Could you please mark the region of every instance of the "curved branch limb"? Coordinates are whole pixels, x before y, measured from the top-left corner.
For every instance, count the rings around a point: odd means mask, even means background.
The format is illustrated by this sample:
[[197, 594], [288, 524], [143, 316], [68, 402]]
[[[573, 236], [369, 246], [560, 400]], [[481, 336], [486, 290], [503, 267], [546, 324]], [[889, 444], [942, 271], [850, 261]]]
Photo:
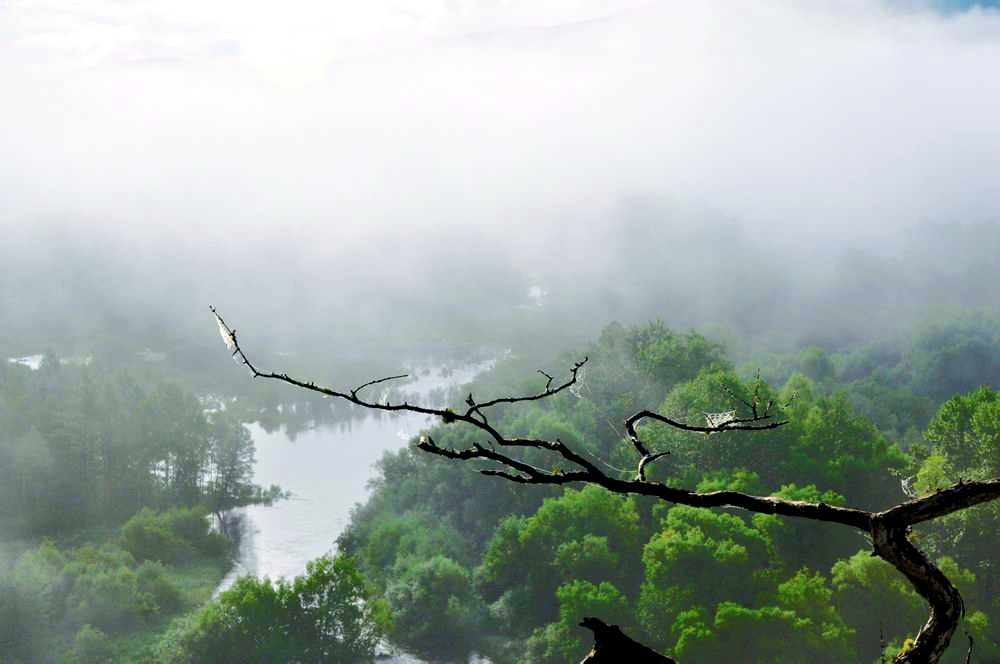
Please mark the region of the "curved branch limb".
[[918, 633], [909, 649], [896, 655], [893, 660], [894, 664], [935, 664], [940, 661], [964, 613], [964, 604], [960, 594], [944, 573], [907, 540], [906, 527], [885, 519], [883, 515], [877, 514], [872, 517], [871, 532], [876, 553], [899, 570], [906, 577], [917, 592], [928, 602], [930, 609], [928, 619]]
[[[681, 430], [708, 434], [726, 431], [755, 431], [773, 429], [786, 425], [788, 421], [773, 421], [756, 426], [752, 423], [770, 420], [773, 416], [766, 413], [762, 416], [749, 418], [737, 418], [714, 427], [703, 427], [684, 424], [649, 410], [643, 410], [633, 415], [626, 420], [626, 430], [629, 440], [635, 448], [640, 457], [640, 466], [637, 478], [644, 478], [644, 460], [652, 456], [641, 440], [636, 429], [637, 424], [642, 420], [647, 418], [655, 420]], [[656, 453], [655, 458], [662, 456], [667, 453]]]
[[645, 472], [646, 466], [657, 459], [670, 454], [670, 451], [662, 451], [654, 454], [647, 454], [641, 458], [637, 468], [636, 481], [646, 481]]
[[[210, 309], [217, 320], [224, 341], [234, 358], [249, 369], [254, 378], [260, 377], [277, 380], [302, 389], [345, 400], [360, 407], [391, 412], [411, 412], [438, 417], [446, 421], [461, 421], [480, 429], [501, 444], [505, 443], [503, 436], [487, 423], [485, 417], [480, 413], [481, 420], [471, 416], [470, 411], [464, 414], [445, 409], [425, 407], [406, 403], [396, 404], [372, 402], [358, 396], [358, 391], [368, 386], [405, 376], [393, 376], [372, 381], [348, 392], [342, 392], [292, 377], [285, 373], [262, 371], [249, 360], [236, 338], [235, 330], [229, 327], [213, 305]], [[571, 380], [566, 385], [551, 389], [549, 393], [528, 397], [514, 398], [513, 402], [543, 398], [569, 387], [576, 378], [576, 372], [583, 363], [579, 362], [573, 370]], [[479, 404], [475, 410], [490, 404]]]
[[1000, 498], [1000, 478], [990, 480], [961, 482], [932, 494], [905, 502], [881, 513], [882, 518], [895, 524], [908, 526], [944, 516], [951, 513]]
[[537, 372], [547, 378], [547, 382], [545, 386], [544, 391], [548, 391], [554, 378], [550, 375], [544, 371], [538, 368]]
[[570, 379], [555, 387], [550, 386], [554, 378], [542, 370], [537, 371], [548, 379], [545, 388], [537, 394], [517, 397], [502, 397], [490, 400], [477, 404], [469, 403], [471, 399], [466, 402], [471, 406], [466, 412], [466, 417], [477, 413], [482, 416], [481, 409], [488, 408], [500, 404], [511, 404], [538, 400], [550, 397], [571, 387], [577, 382], [580, 369], [585, 365], [589, 358], [585, 356], [582, 361], [576, 362], [570, 371]]
[[393, 380], [407, 378], [409, 374], [403, 374], [401, 375], [396, 375], [369, 381], [356, 388], [352, 389], [350, 392], [351, 395], [356, 397], [357, 392], [367, 387]]
[[[489, 436], [488, 448], [478, 443], [463, 451], [439, 447], [428, 437], [421, 438], [419, 449], [455, 460], [484, 459], [500, 464], [501, 468], [479, 470], [485, 474], [524, 484], [592, 483], [616, 493], [651, 496], [667, 502], [705, 508], [734, 507], [750, 511], [846, 525], [871, 535], [876, 554], [893, 564], [930, 604], [930, 615], [910, 650], [895, 657], [897, 664], [938, 663], [964, 612], [961, 596], [944, 574], [905, 538], [908, 526], [1000, 498], [1000, 479], [960, 483], [930, 495], [914, 499], [878, 513], [856, 509], [727, 491], [699, 493], [644, 480], [647, 465], [669, 452], [650, 453], [637, 434], [636, 424], [647, 417], [681, 430], [703, 433], [774, 429], [784, 425], [786, 421], [770, 421], [770, 403], [755, 417], [731, 420], [714, 427], [691, 426], [650, 411], [638, 412], [626, 421], [627, 435], [641, 458], [635, 480], [625, 480], [607, 476], [593, 464], [561, 442], [521, 438], [508, 439], [488, 423], [481, 409], [495, 405], [545, 399], [575, 384], [579, 370], [587, 360], [576, 363], [567, 382], [553, 388], [550, 380], [542, 392], [533, 396], [501, 398], [475, 405], [470, 393], [466, 413], [407, 404], [372, 403], [356, 395], [360, 388], [394, 378], [378, 379], [346, 394], [277, 373], [261, 371], [246, 357], [238, 343], [236, 334], [213, 308], [225, 344], [237, 361], [247, 366], [253, 376], [276, 379], [301, 388], [345, 400], [372, 410], [415, 412], [471, 425]], [[494, 443], [501, 448], [525, 447], [549, 451], [582, 469], [568, 472], [557, 469], [548, 472], [498, 451]]]
[[734, 491], [717, 491], [701, 493], [675, 488], [659, 483], [651, 482], [611, 480], [605, 487], [617, 492], [652, 496], [668, 502], [696, 507], [714, 508], [721, 507], [734, 507], [757, 513], [772, 514], [842, 524], [859, 530], [865, 533], [869, 531], [871, 514], [861, 509], [842, 507], [820, 503], [790, 500], [771, 496], [756, 496]]
[[758, 391], [760, 383], [760, 373], [758, 368], [757, 381], [752, 399], [752, 402], [748, 402], [736, 394], [730, 389], [724, 385], [720, 388], [732, 398], [740, 402], [741, 403], [756, 416], [757, 412], [756, 408], [757, 404]]
[[658, 421], [680, 430], [702, 433], [717, 433], [725, 431], [755, 431], [775, 429], [788, 424], [788, 421], [774, 421], [754, 426], [753, 423], [771, 419], [773, 415], [747, 418], [735, 418], [717, 426], [704, 427], [685, 424], [664, 416], [652, 411], [644, 410], [630, 417], [626, 422], [626, 427], [631, 439], [635, 432], [635, 426], [640, 420], [648, 418]]
[[[365, 408], [393, 412], [405, 411], [419, 413], [468, 424], [486, 433], [500, 447], [529, 447], [548, 450], [584, 469], [576, 472], [547, 473], [493, 449], [488, 449], [479, 444], [462, 451], [438, 447], [428, 438], [417, 446], [428, 452], [460, 460], [480, 458], [493, 460], [517, 471], [520, 476], [500, 471], [481, 471], [520, 482], [554, 483], [589, 482], [617, 493], [653, 496], [666, 501], [698, 507], [734, 506], [750, 511], [841, 523], [868, 532], [870, 513], [861, 510], [768, 497], [761, 497], [729, 491], [699, 493], [638, 480], [627, 481], [607, 476], [593, 464], [558, 440], [554, 442], [530, 439], [507, 439], [492, 426], [474, 416], [480, 409], [503, 403], [515, 403], [544, 399], [572, 386], [588, 358], [574, 363], [569, 381], [532, 396], [498, 398], [478, 404], [465, 413], [408, 404], [383, 404], [367, 401], [355, 394], [341, 392], [297, 379], [283, 373], [260, 371], [246, 356], [233, 333], [214, 307], [210, 307], [224, 333], [226, 343], [248, 368], [254, 376], [275, 379], [303, 389], [342, 399]], [[684, 430], [707, 433], [729, 430], [760, 430], [777, 428], [787, 422], [770, 422], [761, 426], [746, 426], [744, 421], [732, 421], [718, 427], [697, 427], [684, 424], [650, 411], [643, 411], [627, 419], [626, 427], [641, 456], [651, 456], [642, 444], [635, 430], [636, 423], [645, 418], [650, 418]]]
[[667, 657], [638, 642], [624, 634], [618, 625], [609, 625], [594, 617], [584, 617], [579, 625], [593, 631], [594, 647], [579, 664], [613, 664], [621, 662], [629, 662], [633, 664], [678, 664], [675, 660]]
[[642, 459], [647, 458], [650, 454], [639, 437], [635, 427], [638, 421], [644, 417], [652, 411], [643, 411], [631, 417], [626, 420], [626, 431], [629, 439]]
[[502, 477], [519, 483], [562, 484], [577, 482], [593, 484], [619, 494], [651, 496], [669, 502], [702, 508], [734, 507], [757, 513], [773, 514], [841, 524], [855, 528], [865, 533], [869, 532], [872, 514], [862, 510], [809, 502], [789, 500], [770, 496], [755, 496], [734, 491], [718, 491], [702, 493], [675, 488], [659, 483], [636, 480], [623, 480], [608, 476], [584, 459], [566, 449], [558, 442], [548, 449], [558, 452], [565, 459], [585, 467], [582, 471], [544, 471], [493, 449], [487, 449], [477, 443], [465, 450], [446, 449], [438, 446], [426, 437], [417, 445], [422, 450], [452, 459], [465, 460], [478, 458], [491, 460], [517, 471], [517, 475], [501, 470], [480, 470], [483, 474]]

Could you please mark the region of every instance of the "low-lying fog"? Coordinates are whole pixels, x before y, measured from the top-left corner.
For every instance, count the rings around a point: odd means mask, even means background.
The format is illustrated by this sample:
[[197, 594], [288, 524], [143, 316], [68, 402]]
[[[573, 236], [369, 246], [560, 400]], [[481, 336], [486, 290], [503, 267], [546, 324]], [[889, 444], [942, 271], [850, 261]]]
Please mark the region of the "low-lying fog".
[[545, 288], [547, 307], [569, 307], [598, 327], [611, 318], [640, 320], [660, 315], [677, 324], [722, 322], [753, 331], [801, 307], [843, 314], [907, 301], [980, 303], [983, 293], [940, 294], [936, 285], [987, 260], [1000, 205], [999, 87], [991, 83], [1000, 67], [1000, 12], [978, 7], [943, 12], [945, 4], [777, 2], [375, 3], [366, 10], [346, 4], [241, 4], [93, 3], [84, 9], [53, 1], [5, 6], [0, 48], [4, 101], [0, 110], [3, 319], [15, 327], [38, 314], [71, 326], [107, 305], [123, 311], [183, 311], [190, 321], [210, 302], [291, 336], [350, 317], [356, 325], [421, 327], [428, 316], [460, 327], [488, 310], [524, 307], [532, 287]]

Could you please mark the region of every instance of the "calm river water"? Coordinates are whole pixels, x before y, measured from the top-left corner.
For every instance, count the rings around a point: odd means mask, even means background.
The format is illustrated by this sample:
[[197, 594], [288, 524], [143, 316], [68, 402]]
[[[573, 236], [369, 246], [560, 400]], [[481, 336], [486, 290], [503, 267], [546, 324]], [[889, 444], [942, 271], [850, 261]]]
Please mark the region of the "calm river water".
[[[351, 508], [367, 496], [366, 484], [374, 472], [373, 465], [385, 451], [399, 449], [430, 422], [427, 417], [415, 414], [368, 417], [337, 428], [321, 428], [300, 433], [292, 440], [280, 430], [269, 434], [256, 424], [249, 425], [256, 447], [255, 481], [264, 486], [277, 484], [294, 494], [291, 499], [278, 501], [271, 506], [256, 505], [244, 508], [243, 536], [234, 568], [222, 582], [217, 592], [229, 587], [238, 576], [250, 573], [274, 579], [304, 574], [307, 562], [333, 550], [336, 540], [348, 522]], [[401, 386], [408, 393], [427, 393], [434, 389], [469, 382], [475, 374], [491, 367], [492, 361], [454, 369], [446, 378], [437, 367], [415, 381]], [[422, 660], [402, 656], [388, 661], [399, 663], [416, 663]]]

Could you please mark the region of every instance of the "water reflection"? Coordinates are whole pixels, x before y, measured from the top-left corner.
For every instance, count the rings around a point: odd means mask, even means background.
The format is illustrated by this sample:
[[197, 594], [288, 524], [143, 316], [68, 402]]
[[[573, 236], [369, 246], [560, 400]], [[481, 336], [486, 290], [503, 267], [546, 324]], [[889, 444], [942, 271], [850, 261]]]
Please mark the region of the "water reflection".
[[[222, 583], [217, 592], [229, 587], [238, 576], [249, 573], [274, 579], [283, 576], [288, 578], [305, 573], [306, 563], [332, 550], [336, 539], [346, 526], [352, 506], [367, 499], [367, 486], [374, 464], [385, 451], [399, 449], [429, 423], [427, 416], [409, 413], [400, 414], [353, 412], [334, 426], [298, 430], [294, 427], [265, 427], [258, 423], [249, 425], [256, 447], [255, 482], [263, 486], [277, 484], [293, 493], [292, 499], [279, 501], [271, 506], [256, 505], [243, 508], [242, 538], [234, 568]], [[491, 367], [493, 361], [445, 370], [440, 367], [421, 372], [418, 379], [405, 385], [406, 398], [414, 401], [432, 396], [440, 398], [449, 387], [466, 383], [476, 374]]]

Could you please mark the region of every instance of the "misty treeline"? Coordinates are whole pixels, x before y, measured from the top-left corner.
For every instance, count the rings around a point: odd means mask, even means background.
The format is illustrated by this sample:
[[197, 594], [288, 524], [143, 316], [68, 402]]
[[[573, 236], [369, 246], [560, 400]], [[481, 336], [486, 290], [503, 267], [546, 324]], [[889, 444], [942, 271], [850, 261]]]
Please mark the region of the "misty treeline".
[[130, 638], [140, 642], [173, 616], [203, 605], [228, 567], [229, 540], [211, 530], [210, 513], [220, 517], [235, 506], [282, 497], [277, 486], [265, 490], [253, 483], [254, 444], [244, 423], [225, 411], [211, 412], [192, 394], [153, 373], [123, 370], [105, 371], [96, 360], [84, 365], [63, 362], [50, 351], [35, 369], [5, 360], [0, 365], [0, 662], [101, 662], [118, 653], [118, 661], [131, 661]]
[[53, 353], [47, 353], [36, 370], [9, 361], [0, 366], [0, 527], [27, 535], [51, 534], [88, 525], [119, 523], [142, 508], [200, 507], [216, 513], [263, 498], [268, 492], [253, 484], [254, 442], [244, 424], [224, 411], [208, 413], [198, 398], [169, 381], [123, 371], [105, 372], [96, 362], [93, 366], [64, 364]]
[[[347, 406], [250, 378], [227, 357], [206, 320], [207, 293], [240, 282], [230, 310], [269, 366], [345, 386], [399, 372], [399, 358], [456, 349], [459, 360], [506, 347], [516, 351], [453, 399], [532, 393], [544, 380], [536, 372], [591, 357], [574, 392], [498, 413], [497, 425], [514, 434], [561, 440], [610, 468], [635, 473], [620, 423], [646, 407], [687, 422], [737, 406], [723, 388], [746, 398], [759, 370], [781, 404], [794, 395], [781, 430], [697, 435], [649, 426], [642, 438], [673, 453], [650, 468], [649, 479], [701, 490], [725, 488], [876, 509], [963, 479], [998, 475], [1000, 322], [989, 291], [1000, 270], [992, 256], [1000, 226], [923, 224], [875, 246], [868, 238], [845, 238], [843, 246], [793, 251], [777, 236], [756, 237], [722, 215], [658, 197], [629, 197], [589, 219], [596, 232], [491, 242], [484, 232], [468, 231], [458, 256], [447, 233], [389, 237], [349, 257], [330, 246], [302, 262], [291, 245], [243, 238], [201, 249], [179, 242], [163, 246], [36, 227], [0, 247], [0, 272], [18, 275], [19, 288], [0, 292], [0, 360], [52, 349], [36, 369], [0, 361], [0, 533], [28, 537], [3, 554], [6, 572], [0, 575], [0, 640], [16, 661], [216, 662], [250, 639], [264, 651], [303, 662], [304, 631], [292, 642], [277, 624], [307, 631], [336, 613], [359, 634], [353, 653], [371, 653], [372, 633], [387, 630], [394, 645], [429, 658], [460, 661], [476, 650], [499, 662], [577, 662], [589, 646], [578, 619], [593, 614], [683, 661], [874, 661], [904, 644], [927, 614], [920, 598], [862, 539], [824, 525], [624, 499], [594, 488], [560, 490], [491, 480], [408, 447], [379, 461], [370, 501], [358, 507], [338, 544], [340, 553], [281, 586], [250, 578], [206, 605], [225, 568], [226, 543], [209, 532], [205, 513], [272, 496], [252, 483], [253, 445], [243, 424], [298, 431], [362, 416]], [[917, 528], [916, 539], [961, 590], [978, 660], [1000, 658], [1000, 602], [996, 593], [997, 505], [984, 505]], [[463, 447], [467, 433], [443, 423], [430, 432], [439, 445]], [[343, 610], [360, 597], [378, 611], [346, 617]], [[342, 648], [315, 631], [315, 648]], [[306, 588], [328, 602], [313, 612]]]
[[[11, 232], [0, 250], [0, 275], [17, 275], [17, 286], [0, 292], [0, 349], [13, 356], [38, 352], [34, 340], [40, 335], [60, 356], [99, 354], [107, 368], [131, 364], [140, 353], [200, 380], [206, 391], [242, 392], [248, 383], [224, 367], [211, 339], [203, 334], [205, 303], [215, 303], [258, 335], [263, 352], [292, 352], [296, 355], [264, 356], [291, 370], [342, 367], [363, 357], [368, 363], [388, 346], [509, 347], [543, 344], [550, 353], [587, 343], [610, 319], [633, 325], [660, 316], [682, 329], [693, 325], [727, 341], [732, 353], [815, 344], [834, 350], [889, 337], [904, 325], [923, 318], [928, 308], [993, 306], [991, 286], [1000, 276], [992, 251], [1000, 239], [998, 224], [923, 223], [873, 239], [854, 229], [835, 241], [804, 243], [775, 231], [761, 233], [713, 210], [665, 197], [636, 195], [621, 198], [605, 209], [553, 224], [540, 222], [532, 235], [501, 235], [472, 222], [462, 231], [437, 229], [429, 221], [412, 231], [402, 227], [363, 238], [325, 238], [307, 230], [272, 235], [265, 231], [213, 240], [126, 236], [94, 227], [39, 223]], [[540, 301], [527, 296], [532, 285], [544, 289]], [[360, 370], [349, 379], [366, 379]]]
[[[901, 575], [872, 552], [872, 543], [837, 526], [727, 509], [708, 510], [613, 494], [597, 487], [553, 488], [483, 477], [475, 464], [447, 462], [412, 447], [386, 454], [379, 463], [370, 500], [356, 509], [337, 546], [354, 557], [393, 611], [392, 641], [432, 660], [463, 661], [474, 651], [500, 662], [577, 662], [588, 649], [589, 632], [576, 625], [583, 616], [594, 615], [683, 662], [751, 661], [761, 663], [876, 661], [896, 653], [926, 620], [926, 606]], [[776, 430], [703, 435], [651, 423], [640, 430], [649, 449], [673, 452], [646, 471], [650, 480], [699, 491], [730, 490], [867, 509], [881, 509], [966, 479], [995, 477], [1000, 471], [1000, 377], [997, 350], [1000, 319], [968, 312], [927, 322], [903, 347], [881, 342], [832, 354], [814, 345], [792, 350], [759, 368], [774, 384], [759, 396], [783, 404], [789, 424]], [[489, 423], [512, 436], [561, 441], [613, 475], [634, 476], [634, 458], [620, 424], [631, 414], [651, 405], [675, 420], [699, 423], [705, 414], [738, 406], [733, 396], [749, 401], [758, 384], [754, 364], [733, 365], [724, 346], [696, 332], [682, 333], [656, 322], [638, 326], [608, 325], [591, 345], [543, 363], [569, 365], [581, 354], [590, 357], [578, 385], [547, 400], [498, 407]], [[965, 599], [964, 630], [975, 639], [975, 661], [996, 661], [1000, 654], [1000, 599], [994, 552], [1000, 548], [1000, 508], [994, 503], [965, 510], [915, 529], [914, 539], [955, 583]], [[546, 382], [535, 371], [539, 357], [505, 360], [468, 387], [479, 401], [503, 395], [536, 393]], [[466, 427], [441, 423], [426, 433], [442, 448], [465, 449], [477, 439]], [[526, 448], [524, 461], [557, 473], [542, 451]], [[944, 661], [965, 662], [961, 635]]]
[[[316, 562], [304, 576], [277, 585], [250, 577], [205, 605], [223, 567], [224, 541], [208, 532], [205, 514], [217, 501], [223, 431], [242, 441], [242, 422], [274, 411], [288, 396], [257, 393], [252, 406], [207, 414], [206, 405], [135, 358], [141, 369], [105, 371], [98, 362], [78, 367], [48, 353], [37, 370], [9, 363], [0, 368], [5, 460], [0, 472], [17, 474], [3, 483], [7, 526], [30, 532], [56, 532], [88, 523], [123, 526], [80, 541], [47, 543], [12, 557], [0, 584], [4, 644], [16, 661], [236, 662], [254, 655], [306, 662], [317, 653], [349, 652], [351, 661], [366, 661], [384, 630], [396, 646], [430, 659], [460, 661], [476, 650], [499, 662], [572, 662], [586, 652], [588, 633], [576, 625], [582, 615], [596, 615], [684, 661], [824, 662], [871, 661], [902, 646], [926, 614], [922, 601], [891, 567], [871, 555], [870, 543], [827, 525], [731, 511], [708, 511], [616, 496], [595, 487], [565, 490], [500, 482], [409, 448], [387, 455], [378, 463], [371, 500], [356, 509], [338, 544], [341, 556]], [[984, 311], [942, 312], [903, 333], [835, 351], [812, 345], [737, 354], [707, 335], [678, 331], [659, 321], [635, 326], [609, 325], [591, 343], [572, 352], [513, 354], [453, 397], [459, 402], [470, 389], [480, 398], [534, 392], [544, 380], [534, 371], [590, 356], [578, 387], [548, 400], [500, 410], [496, 424], [518, 435], [561, 440], [624, 475], [635, 473], [620, 425], [626, 416], [648, 406], [687, 422], [734, 406], [732, 395], [749, 399], [759, 369], [782, 404], [796, 394], [784, 414], [791, 424], [774, 431], [692, 434], [652, 425], [641, 433], [650, 445], [673, 453], [648, 470], [650, 480], [701, 490], [725, 489], [876, 509], [959, 480], [997, 475], [999, 318]], [[974, 637], [981, 662], [996, 657], [1000, 614], [993, 554], [1000, 525], [996, 506], [984, 505], [919, 528], [916, 537], [964, 594], [967, 612], [963, 627]], [[443, 423], [428, 432], [439, 445], [462, 447], [469, 432]], [[339, 620], [351, 639], [326, 637], [329, 620]], [[319, 412], [321, 400], [289, 419]], [[370, 611], [351, 612], [361, 597]], [[35, 482], [49, 490], [27, 497]]]

